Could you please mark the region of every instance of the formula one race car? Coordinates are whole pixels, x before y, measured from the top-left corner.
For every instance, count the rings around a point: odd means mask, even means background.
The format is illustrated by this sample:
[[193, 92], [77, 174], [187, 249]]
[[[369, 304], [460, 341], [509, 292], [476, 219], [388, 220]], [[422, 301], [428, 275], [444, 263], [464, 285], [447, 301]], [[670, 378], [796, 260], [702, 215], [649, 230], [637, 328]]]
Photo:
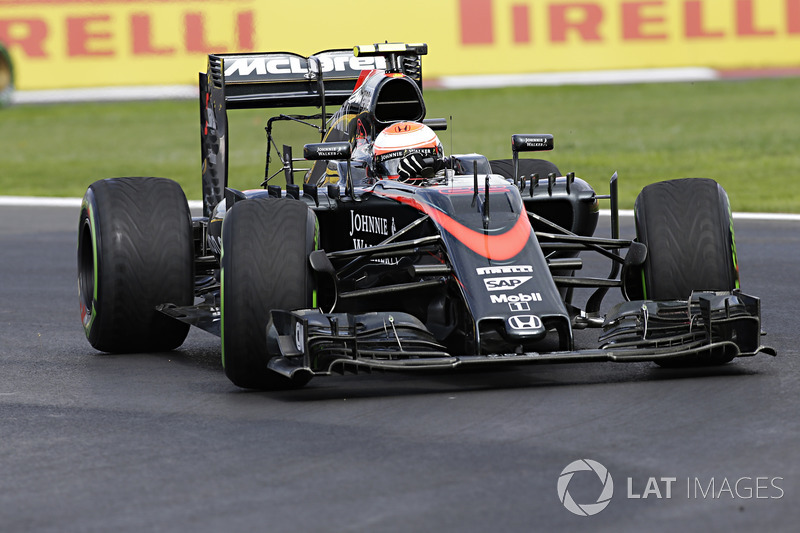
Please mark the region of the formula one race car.
[[[80, 216], [78, 257], [81, 315], [88, 340], [95, 349], [108, 352], [163, 351], [181, 346], [191, 324], [221, 337], [224, 372], [238, 387], [268, 389], [303, 386], [314, 376], [346, 371], [438, 369], [472, 365], [605, 361], [648, 361], [677, 366], [715, 364], [774, 350], [761, 345], [760, 301], [739, 291], [736, 251], [727, 194], [709, 179], [686, 179], [649, 184], [636, 199], [636, 239], [619, 238], [616, 173], [608, 195], [599, 196], [585, 181], [545, 160], [520, 157], [525, 153], [553, 149], [552, 134], [512, 134], [512, 159], [490, 161], [477, 153], [445, 156], [435, 132], [448, 128], [446, 119], [428, 119], [422, 95], [421, 59], [427, 45], [387, 44], [325, 51], [308, 57], [287, 53], [209, 55], [208, 71], [200, 75], [203, 214], [192, 219], [184, 194], [175, 182], [158, 178], [119, 178], [97, 181], [87, 190]], [[280, 114], [267, 121], [266, 170], [261, 188], [244, 192], [228, 188], [228, 108], [315, 108], [313, 114]], [[294, 158], [291, 145], [278, 148], [272, 128], [284, 121], [308, 125], [319, 131], [319, 141], [303, 145], [303, 158]], [[583, 251], [609, 259], [612, 273], [606, 278], [580, 277]], [[594, 237], [601, 200], [610, 202], [611, 238]], [[600, 328], [597, 346], [576, 348], [575, 329]], [[609, 289], [621, 290], [620, 304], [601, 314], [601, 304]], [[582, 287], [592, 291], [584, 306], [575, 305], [574, 292]], [[269, 183], [279, 173], [285, 177], [285, 188]], [[270, 175], [270, 163], [280, 161], [278, 171]], [[311, 168], [294, 168], [302, 160]]]

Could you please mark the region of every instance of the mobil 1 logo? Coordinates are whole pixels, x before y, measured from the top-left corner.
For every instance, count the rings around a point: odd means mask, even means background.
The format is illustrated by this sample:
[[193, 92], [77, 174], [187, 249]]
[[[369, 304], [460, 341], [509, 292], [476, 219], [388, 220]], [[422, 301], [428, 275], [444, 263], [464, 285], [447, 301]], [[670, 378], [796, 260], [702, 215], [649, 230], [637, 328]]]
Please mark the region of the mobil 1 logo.
[[475, 272], [481, 277], [487, 292], [501, 292], [501, 294], [490, 294], [490, 301], [495, 304], [500, 303], [506, 303], [512, 312], [531, 311], [530, 303], [541, 301], [541, 294], [537, 292], [519, 292], [513, 295], [513, 291], [518, 289], [532, 278], [533, 265], [504, 265], [500, 266], [478, 267]]
[[515, 294], [508, 294], [504, 293], [500, 294], [490, 294], [490, 300], [492, 304], [507, 304], [510, 310], [514, 312], [527, 311], [531, 311], [531, 302], [541, 302], [542, 298], [541, 293], [537, 292], [519, 292]]

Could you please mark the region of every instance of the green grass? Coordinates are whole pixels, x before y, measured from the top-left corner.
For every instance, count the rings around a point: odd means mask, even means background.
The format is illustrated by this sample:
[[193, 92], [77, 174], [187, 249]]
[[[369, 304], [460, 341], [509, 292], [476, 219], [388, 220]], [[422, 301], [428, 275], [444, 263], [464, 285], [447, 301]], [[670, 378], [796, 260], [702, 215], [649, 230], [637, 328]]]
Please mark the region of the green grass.
[[[491, 158], [509, 158], [511, 133], [554, 133], [557, 148], [551, 153], [530, 155], [551, 159], [564, 172], [573, 171], [604, 194], [613, 171], [619, 172], [622, 207], [631, 208], [637, 192], [649, 182], [680, 177], [711, 177], [727, 189], [735, 211], [800, 212], [800, 188], [794, 184], [800, 175], [800, 78], [733, 82], [687, 83], [641, 85], [507, 88], [498, 90], [426, 91], [427, 117], [453, 117], [451, 130], [440, 134], [448, 152], [480, 152]], [[158, 175], [180, 181], [189, 198], [200, 199], [199, 108], [194, 100], [103, 104], [82, 104], [11, 107], [0, 111], [0, 195], [80, 196], [93, 180], [111, 176]], [[264, 127], [271, 110], [230, 112], [230, 185], [239, 188], [257, 187], [264, 173]], [[295, 154], [300, 153], [302, 138], [292, 131]], [[306, 142], [317, 140], [313, 129], [306, 128]]]

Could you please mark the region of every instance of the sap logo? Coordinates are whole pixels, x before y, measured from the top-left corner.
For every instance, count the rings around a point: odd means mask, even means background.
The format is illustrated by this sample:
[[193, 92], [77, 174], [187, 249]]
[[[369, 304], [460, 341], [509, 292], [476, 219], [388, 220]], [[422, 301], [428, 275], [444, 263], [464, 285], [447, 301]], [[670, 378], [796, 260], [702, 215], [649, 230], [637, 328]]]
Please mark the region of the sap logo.
[[486, 288], [489, 291], [511, 290], [523, 284], [532, 278], [532, 276], [515, 276], [509, 277], [488, 278], [483, 280]]
[[494, 275], [498, 274], [521, 273], [533, 272], [533, 267], [530, 265], [511, 265], [507, 266], [481, 267], [476, 268], [477, 275]]
[[536, 292], [530, 293], [519, 293], [515, 295], [502, 294], [498, 295], [490, 295], [491, 303], [514, 303], [538, 301], [542, 301], [541, 293]]
[[[285, 56], [283, 57], [252, 57], [238, 58], [228, 65], [226, 60], [225, 77], [232, 76], [266, 75], [307, 74], [311, 70], [317, 70], [315, 65], [310, 68], [306, 59], [298, 56]], [[321, 72], [345, 72], [349, 70], [359, 70], [386, 69], [385, 58], [381, 57], [358, 57], [342, 55], [333, 57], [327, 56], [314, 56], [319, 60]]]

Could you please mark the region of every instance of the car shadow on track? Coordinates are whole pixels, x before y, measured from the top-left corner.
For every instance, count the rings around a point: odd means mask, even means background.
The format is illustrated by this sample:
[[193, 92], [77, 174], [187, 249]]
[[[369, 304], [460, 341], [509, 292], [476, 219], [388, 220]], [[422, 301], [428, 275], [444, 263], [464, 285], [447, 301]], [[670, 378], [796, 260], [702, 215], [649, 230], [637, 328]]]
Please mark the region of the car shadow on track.
[[238, 391], [246, 393], [258, 394], [268, 398], [288, 402], [311, 402], [341, 399], [395, 397], [523, 389], [538, 390], [559, 387], [580, 387], [669, 380], [702, 380], [716, 378], [732, 378], [740, 376], [757, 375], [757, 371], [738, 364], [730, 364], [722, 366], [679, 369], [663, 369], [651, 363], [630, 363], [625, 365], [580, 363], [573, 365], [512, 366], [492, 369], [459, 369], [447, 371], [428, 371], [416, 373], [370, 373], [324, 376], [316, 377], [302, 389], [286, 391]]
[[114, 355], [94, 353], [96, 357], [119, 362], [128, 370], [131, 363], [140, 371], [145, 367], [156, 367], [156, 361], [166, 361], [186, 371], [202, 371], [201, 387], [212, 389], [215, 393], [253, 395], [288, 402], [311, 402], [347, 398], [378, 398], [519, 389], [542, 389], [556, 387], [574, 387], [655, 381], [701, 379], [754, 375], [759, 373], [757, 368], [744, 362], [735, 362], [720, 366], [685, 368], [662, 368], [652, 363], [591, 363], [514, 365], [486, 367], [467, 367], [448, 370], [429, 370], [406, 372], [365, 371], [316, 377], [305, 387], [297, 390], [267, 391], [240, 389], [228, 381], [223, 371], [218, 344], [214, 339], [190, 337], [189, 342], [176, 351], [153, 354], [134, 354]]

